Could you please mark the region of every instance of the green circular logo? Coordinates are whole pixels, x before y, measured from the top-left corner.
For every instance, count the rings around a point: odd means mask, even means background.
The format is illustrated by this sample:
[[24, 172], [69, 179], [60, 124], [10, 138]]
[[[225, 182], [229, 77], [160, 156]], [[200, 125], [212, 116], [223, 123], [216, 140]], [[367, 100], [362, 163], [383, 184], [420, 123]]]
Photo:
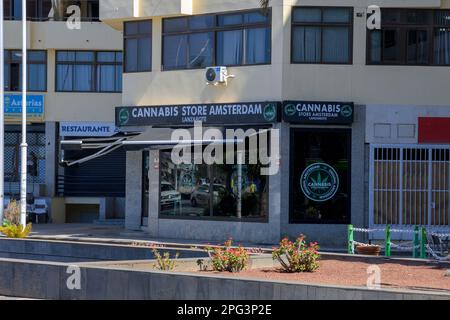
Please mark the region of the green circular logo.
[[276, 119], [276, 106], [273, 104], [267, 104], [264, 109], [264, 113], [263, 113], [265, 121], [272, 121]]
[[122, 125], [124, 125], [128, 123], [129, 119], [129, 111], [126, 109], [122, 109], [119, 113], [119, 123]]
[[289, 116], [294, 116], [296, 112], [296, 108], [294, 104], [288, 104], [286, 105], [284, 110], [286, 115]]
[[314, 201], [319, 202], [324, 202], [329, 200], [334, 197], [338, 190], [339, 186], [339, 177], [335, 169], [329, 165], [324, 163], [316, 163], [307, 167], [302, 174], [300, 180], [300, 186], [302, 191], [307, 198]]
[[341, 109], [341, 115], [345, 117], [351, 117], [353, 113], [352, 107], [349, 105], [343, 105]]

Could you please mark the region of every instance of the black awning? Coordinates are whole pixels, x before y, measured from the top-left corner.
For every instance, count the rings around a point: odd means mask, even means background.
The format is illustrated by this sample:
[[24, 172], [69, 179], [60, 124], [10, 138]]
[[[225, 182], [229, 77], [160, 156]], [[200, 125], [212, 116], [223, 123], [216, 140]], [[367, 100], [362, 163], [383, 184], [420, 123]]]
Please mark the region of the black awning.
[[[185, 130], [186, 136], [193, 137], [189, 139], [171, 139], [174, 129], [168, 128], [148, 128], [147, 130], [139, 134], [114, 136], [110, 138], [92, 138], [73, 140], [64, 140], [60, 142], [61, 150], [100, 150], [86, 158], [66, 161], [62, 160], [63, 164], [67, 166], [82, 163], [107, 154], [117, 149], [122, 147], [129, 151], [137, 151], [147, 149], [164, 149], [176, 146], [182, 146], [205, 145], [216, 144], [241, 143], [244, 141], [237, 139], [233, 139], [229, 140], [225, 139], [195, 139], [195, 135], [197, 129], [192, 128], [186, 129], [176, 129], [179, 130]], [[204, 131], [212, 128], [202, 128], [201, 137], [203, 137]], [[223, 134], [223, 128], [214, 128], [220, 130]]]

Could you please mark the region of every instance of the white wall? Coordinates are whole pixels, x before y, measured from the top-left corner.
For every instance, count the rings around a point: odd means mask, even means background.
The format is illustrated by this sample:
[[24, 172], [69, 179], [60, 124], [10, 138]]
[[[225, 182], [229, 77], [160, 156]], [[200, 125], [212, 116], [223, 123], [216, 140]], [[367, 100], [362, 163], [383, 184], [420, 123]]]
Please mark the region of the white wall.
[[[374, 66], [366, 65], [366, 22], [364, 17], [357, 17], [356, 13], [364, 13], [368, 4], [378, 4], [382, 6], [403, 7], [450, 8], [450, 1], [430, 0], [332, 0], [272, 0], [272, 64], [262, 66], [246, 66], [229, 68], [231, 73], [237, 76], [225, 87], [209, 87], [205, 85], [203, 70], [161, 71], [161, 17], [152, 15], [144, 10], [139, 18], [153, 18], [153, 72], [124, 74], [124, 86], [123, 105], [151, 105], [175, 103], [221, 102], [267, 100], [285, 100], [289, 99], [353, 101], [357, 104], [398, 105], [433, 105], [442, 106], [449, 105], [450, 95], [447, 85], [450, 81], [450, 67], [400, 66]], [[291, 43], [291, 8], [297, 5], [355, 6], [354, 21], [353, 64], [347, 65], [291, 64], [290, 57]], [[259, 7], [259, 1], [221, 0], [193, 0], [193, 13], [198, 14], [255, 8]], [[108, 15], [103, 18], [108, 24]]]
[[[114, 121], [114, 108], [121, 104], [121, 93], [77, 93], [67, 92], [61, 93], [55, 92], [55, 58], [56, 50], [122, 50], [123, 42], [121, 33], [100, 22], [82, 22], [80, 30], [69, 30], [64, 22], [28, 22], [28, 49], [47, 50], [47, 92], [38, 92], [45, 96], [45, 121], [55, 122], [60, 121]], [[5, 49], [21, 49], [21, 21], [5, 21]]]

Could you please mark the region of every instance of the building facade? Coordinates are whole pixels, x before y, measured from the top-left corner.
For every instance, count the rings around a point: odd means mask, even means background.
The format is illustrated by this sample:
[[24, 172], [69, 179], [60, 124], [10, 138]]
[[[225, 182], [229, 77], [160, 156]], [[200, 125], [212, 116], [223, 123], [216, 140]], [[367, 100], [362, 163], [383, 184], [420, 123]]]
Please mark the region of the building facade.
[[[391, 225], [407, 228], [417, 225], [444, 229], [449, 227], [450, 151], [450, 91], [446, 89], [450, 79], [450, 0], [339, 0], [272, 0], [269, 10], [260, 11], [258, 1], [219, 0], [111, 1], [102, 0], [100, 4], [100, 18], [105, 25], [123, 33], [124, 49], [123, 101], [116, 109], [116, 125], [124, 132], [146, 132], [151, 138], [151, 128], [188, 128], [198, 119], [206, 127], [266, 129], [279, 129], [279, 172], [266, 178], [257, 174], [252, 166], [237, 167], [232, 165], [179, 165], [172, 162], [168, 146], [146, 147], [127, 152], [125, 221], [127, 229], [144, 231], [155, 237], [219, 240], [231, 237], [239, 241], [275, 243], [284, 235], [296, 236], [302, 233], [325, 246], [341, 246], [345, 244], [347, 224], [369, 227]], [[226, 65], [228, 74], [235, 76], [224, 85], [206, 85], [205, 67]], [[381, 29], [369, 30], [367, 23], [369, 5], [381, 6]]]
[[[112, 174], [107, 169], [97, 174], [94, 163], [68, 168], [59, 165], [64, 159], [59, 147], [60, 139], [73, 136], [96, 136], [100, 134], [95, 129], [104, 128], [101, 134], [115, 135], [114, 107], [121, 103], [122, 57], [122, 36], [119, 32], [99, 22], [99, 1], [59, 1], [57, 7], [52, 7], [52, 0], [27, 0], [28, 97], [28, 195], [28, 203], [32, 205], [35, 198], [45, 198], [49, 208], [49, 217], [53, 223], [84, 222], [105, 218], [106, 206], [112, 215], [123, 216], [124, 188], [124, 174], [116, 182], [118, 186], [112, 193], [109, 187]], [[5, 199], [19, 199], [20, 187], [20, 157], [21, 85], [22, 8], [21, 1], [4, 0], [5, 22], [5, 114], [6, 121], [5, 146]], [[125, 168], [125, 153], [109, 159], [124, 172]]]

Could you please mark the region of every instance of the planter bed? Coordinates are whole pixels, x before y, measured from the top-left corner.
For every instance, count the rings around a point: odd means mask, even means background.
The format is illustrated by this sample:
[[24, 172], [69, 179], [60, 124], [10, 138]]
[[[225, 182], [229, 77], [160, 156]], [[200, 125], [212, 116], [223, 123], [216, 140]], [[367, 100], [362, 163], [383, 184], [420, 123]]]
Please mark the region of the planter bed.
[[450, 276], [447, 275], [450, 265], [448, 264], [429, 263], [418, 261], [390, 259], [379, 258], [353, 259], [349, 260], [344, 257], [337, 257], [325, 256], [319, 260], [319, 269], [312, 273], [285, 273], [278, 267], [255, 268], [247, 269], [238, 274], [211, 272], [210, 273], [216, 275], [224, 275], [238, 277], [253, 278], [263, 280], [267, 280], [298, 281], [304, 283], [309, 283], [329, 285], [358, 286], [362, 286], [366, 287], [369, 276], [367, 272], [368, 267], [372, 265], [377, 265], [381, 271], [381, 288], [388, 288], [430, 291], [441, 290], [450, 293]]
[[[310, 284], [366, 287], [368, 277], [367, 268], [372, 265], [377, 265], [381, 270], [381, 287], [387, 289], [404, 289], [426, 291], [441, 291], [450, 294], [450, 276], [446, 275], [450, 267], [450, 263], [440, 263], [417, 259], [392, 258], [363, 256], [323, 253], [319, 262], [320, 268], [312, 273], [286, 273], [281, 270], [279, 264], [273, 261], [270, 255], [256, 255], [251, 257], [249, 268], [239, 273], [219, 272], [211, 271], [208, 258], [201, 258], [204, 267], [208, 267], [208, 271], [201, 271], [198, 265], [198, 259], [179, 259], [173, 272], [177, 273], [181, 272], [186, 273], [224, 277], [244, 278], [249, 279], [296, 282]], [[146, 271], [154, 270], [154, 261], [142, 260], [140, 261], [118, 261], [114, 263], [107, 262], [99, 263], [93, 263], [90, 265], [108, 265], [109, 267], [124, 268]]]

